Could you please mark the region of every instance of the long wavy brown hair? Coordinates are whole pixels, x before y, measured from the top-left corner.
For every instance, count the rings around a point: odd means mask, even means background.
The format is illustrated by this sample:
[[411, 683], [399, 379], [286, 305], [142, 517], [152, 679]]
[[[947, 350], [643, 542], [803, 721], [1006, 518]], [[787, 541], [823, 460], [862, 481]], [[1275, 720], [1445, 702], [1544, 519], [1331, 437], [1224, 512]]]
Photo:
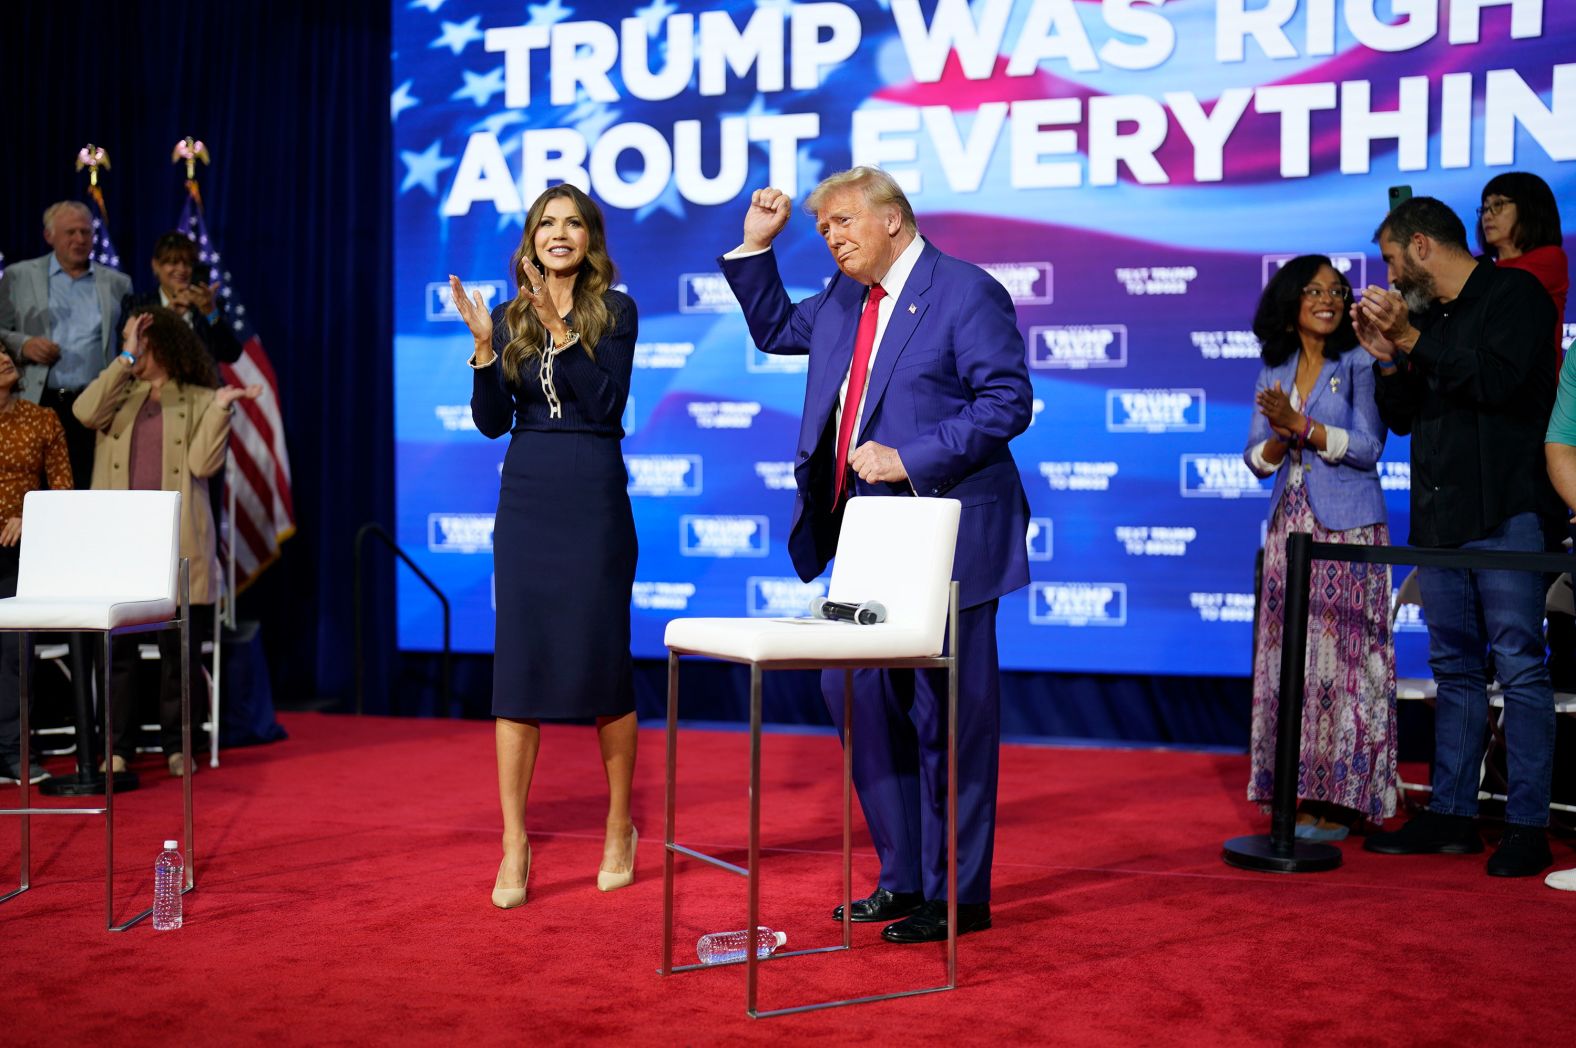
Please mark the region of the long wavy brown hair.
[[218, 374], [210, 355], [190, 326], [175, 312], [163, 307], [149, 307], [136, 312], [150, 314], [154, 318], [141, 337], [145, 351], [152, 353], [171, 381], [184, 385], [192, 385], [212, 388], [218, 386]]
[[[594, 360], [596, 344], [614, 321], [602, 297], [616, 280], [616, 270], [607, 250], [603, 217], [597, 204], [577, 187], [567, 184], [547, 188], [535, 201], [527, 213], [524, 233], [510, 260], [510, 286], [519, 286], [522, 280], [522, 262], [528, 260], [541, 269], [541, 262], [536, 253], [534, 240], [547, 206], [553, 199], [568, 199], [576, 208], [587, 234], [587, 250], [575, 280], [572, 309], [580, 345]], [[511, 383], [519, 383], [524, 362], [543, 351], [547, 333], [525, 296], [517, 296], [506, 309], [505, 316], [511, 338], [501, 355], [505, 376]]]

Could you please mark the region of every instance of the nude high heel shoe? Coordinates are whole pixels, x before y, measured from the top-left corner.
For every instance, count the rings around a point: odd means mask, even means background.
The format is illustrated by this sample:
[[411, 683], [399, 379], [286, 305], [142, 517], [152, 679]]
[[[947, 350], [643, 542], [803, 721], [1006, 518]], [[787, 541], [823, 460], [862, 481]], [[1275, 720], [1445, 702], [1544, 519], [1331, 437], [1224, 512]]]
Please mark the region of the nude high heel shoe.
[[[496, 907], [504, 909], [514, 908], [523, 905], [525, 901], [531, 861], [531, 851], [528, 843], [524, 878], [520, 887], [516, 888], [504, 888], [497, 886], [496, 879], [491, 898], [492, 904]], [[501, 862], [499, 876], [503, 872]]]
[[619, 872], [614, 872], [599, 868], [597, 879], [597, 888], [603, 892], [609, 892], [630, 885], [634, 879], [634, 875], [636, 848], [638, 841], [638, 832], [632, 825], [630, 837], [630, 867], [627, 871]]

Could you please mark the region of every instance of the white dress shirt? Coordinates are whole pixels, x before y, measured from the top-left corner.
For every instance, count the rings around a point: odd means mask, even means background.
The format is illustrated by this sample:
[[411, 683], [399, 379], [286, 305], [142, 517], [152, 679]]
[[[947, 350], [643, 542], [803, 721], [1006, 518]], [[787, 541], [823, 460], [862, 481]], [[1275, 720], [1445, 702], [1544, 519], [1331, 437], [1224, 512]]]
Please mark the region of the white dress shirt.
[[[888, 271], [878, 282], [887, 294], [878, 305], [877, 323], [874, 342], [867, 363], [866, 382], [862, 392], [856, 420], [861, 422], [869, 389], [868, 378], [876, 360], [887, 325], [898, 303], [902, 290], [924, 247], [923, 237], [916, 235], [894, 261]], [[838, 413], [837, 426], [841, 426], [841, 414], [846, 396], [850, 375], [845, 375], [838, 393]], [[858, 425], [856, 425], [849, 449], [850, 456], [857, 445]], [[861, 303], [861, 314], [868, 297], [868, 291]]]

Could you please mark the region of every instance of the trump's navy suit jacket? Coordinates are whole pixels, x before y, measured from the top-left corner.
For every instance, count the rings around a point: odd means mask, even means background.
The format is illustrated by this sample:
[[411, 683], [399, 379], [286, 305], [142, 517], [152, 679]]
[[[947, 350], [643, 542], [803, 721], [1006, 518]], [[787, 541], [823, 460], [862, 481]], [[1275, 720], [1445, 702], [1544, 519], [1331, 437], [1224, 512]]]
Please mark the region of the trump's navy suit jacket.
[[[863, 419], [849, 451], [870, 440], [896, 449], [910, 478], [907, 483], [856, 484], [855, 494], [917, 495], [956, 498], [963, 504], [953, 576], [959, 581], [963, 608], [981, 604], [1027, 584], [1027, 500], [1007, 442], [1027, 428], [1033, 411], [1024, 344], [1007, 291], [989, 274], [926, 243], [891, 312], [868, 382]], [[795, 464], [797, 499], [787, 546], [797, 573], [806, 581], [818, 576], [833, 556], [839, 519], [833, 512], [837, 394], [849, 369], [866, 287], [838, 271], [823, 291], [798, 303], [791, 302], [779, 275], [774, 251], [718, 261], [742, 308], [757, 347], [771, 354], [809, 354], [805, 402]]]

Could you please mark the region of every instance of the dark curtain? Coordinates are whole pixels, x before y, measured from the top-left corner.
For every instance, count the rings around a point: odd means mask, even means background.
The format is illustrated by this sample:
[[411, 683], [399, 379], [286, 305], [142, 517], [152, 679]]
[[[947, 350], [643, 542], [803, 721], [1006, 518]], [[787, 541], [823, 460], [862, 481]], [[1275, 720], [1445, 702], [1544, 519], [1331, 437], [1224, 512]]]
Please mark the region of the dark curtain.
[[[156, 237], [173, 226], [183, 199], [183, 171], [169, 162], [173, 144], [190, 133], [208, 143], [214, 162], [198, 171], [209, 223], [243, 303], [276, 368], [292, 463], [298, 534], [285, 544], [283, 558], [241, 597], [241, 615], [261, 620], [276, 698], [283, 705], [323, 696], [343, 699], [351, 692], [351, 539], [360, 522], [392, 520], [391, 226], [389, 0], [107, 3], [78, 1], [7, 4], [0, 36], [8, 104], [0, 250], [10, 262], [43, 254], [41, 211], [54, 200], [84, 197], [87, 176], [73, 171], [75, 152], [89, 141], [108, 149], [112, 165], [104, 180], [110, 230], [124, 268], [140, 291], [155, 287], [147, 260]], [[389, 609], [377, 608], [368, 645], [375, 657], [369, 693], [382, 694], [393, 641]], [[388, 593], [386, 557], [379, 558], [372, 592]], [[114, 542], [114, 523], [105, 521], [105, 540]]]

